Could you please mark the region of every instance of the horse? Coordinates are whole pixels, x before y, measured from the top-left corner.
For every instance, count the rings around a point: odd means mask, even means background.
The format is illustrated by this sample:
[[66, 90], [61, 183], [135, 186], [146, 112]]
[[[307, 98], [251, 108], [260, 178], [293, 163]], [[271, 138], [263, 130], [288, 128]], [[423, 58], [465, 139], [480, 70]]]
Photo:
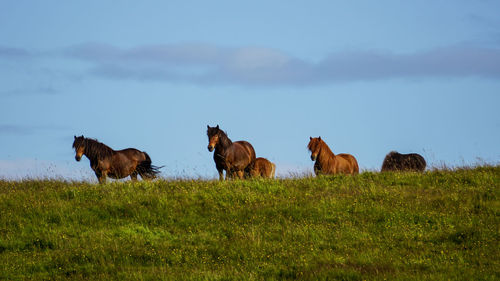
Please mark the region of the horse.
[[416, 153], [404, 154], [399, 153], [395, 151], [391, 151], [393, 152], [388, 153], [385, 158], [383, 162], [381, 170], [382, 172], [391, 171], [406, 171], [423, 172], [426, 167], [426, 162], [424, 158], [420, 155]]
[[216, 127], [211, 127], [207, 125], [207, 134], [209, 142], [208, 147], [209, 153], [215, 150], [213, 158], [216, 165], [216, 168], [219, 174], [219, 180], [224, 180], [223, 173], [224, 169], [226, 172], [226, 180], [232, 177], [238, 176], [238, 177], [243, 180], [245, 172], [249, 172], [253, 167], [255, 163], [256, 157], [255, 151], [251, 144], [246, 141], [240, 141], [232, 142], [228, 137], [226, 133], [220, 129], [218, 124]]
[[250, 171], [250, 177], [274, 178], [275, 176], [276, 165], [267, 159], [262, 157], [258, 157], [255, 161], [254, 167]]
[[310, 137], [310, 141], [308, 145], [308, 148], [311, 153], [311, 160], [315, 162], [314, 167], [314, 171], [316, 175], [337, 174], [349, 174], [354, 175], [359, 173], [359, 169], [357, 161], [355, 157], [349, 154], [340, 154], [336, 155], [332, 152], [328, 146], [321, 138], [322, 137], [314, 138]]
[[90, 166], [94, 171], [99, 183], [105, 183], [107, 177], [118, 179], [124, 178], [130, 176], [132, 181], [136, 181], [139, 174], [145, 180], [150, 180], [156, 178], [161, 167], [153, 166], [151, 159], [147, 153], [133, 148], [129, 148], [116, 151], [95, 139], [85, 138], [83, 135], [78, 137], [74, 136], [74, 141], [72, 146], [75, 150], [75, 160], [79, 162], [84, 154], [90, 161]]

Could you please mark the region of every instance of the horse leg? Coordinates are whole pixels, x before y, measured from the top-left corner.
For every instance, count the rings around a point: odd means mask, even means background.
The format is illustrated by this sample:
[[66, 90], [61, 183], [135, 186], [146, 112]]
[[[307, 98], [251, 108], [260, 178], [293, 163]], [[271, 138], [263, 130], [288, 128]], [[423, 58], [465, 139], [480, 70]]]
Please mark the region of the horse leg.
[[218, 168], [219, 180], [222, 181], [224, 180], [224, 175], [223, 170], [221, 167], [220, 169]]
[[146, 173], [142, 173], [135, 171], [131, 174], [131, 178], [135, 173], [135, 180], [137, 180], [137, 174], [139, 174], [143, 180], [149, 181], [155, 178], [150, 175]]
[[137, 181], [138, 172], [136, 171], [135, 171], [130, 174], [131, 180], [135, 182], [136, 181]]
[[317, 160], [314, 165], [314, 171], [315, 175], [319, 175], [321, 172], [321, 167], [319, 163], [318, 162]]
[[238, 170], [236, 173], [240, 179], [244, 179], [244, 171]]
[[232, 180], [230, 179], [234, 178], [234, 173], [233, 169], [228, 167], [225, 171], [226, 171], [225, 175], [225, 179], [226, 181], [228, 180]]
[[106, 181], [107, 173], [106, 173], [99, 171], [95, 171], [96, 177], [97, 177], [100, 184], [102, 184], [106, 183]]
[[231, 180], [236, 178], [237, 174], [237, 173], [234, 169], [230, 169], [226, 171], [226, 179], [231, 179]]
[[255, 178], [259, 176], [259, 173], [257, 169], [254, 169], [250, 170], [248, 174], [248, 178]]

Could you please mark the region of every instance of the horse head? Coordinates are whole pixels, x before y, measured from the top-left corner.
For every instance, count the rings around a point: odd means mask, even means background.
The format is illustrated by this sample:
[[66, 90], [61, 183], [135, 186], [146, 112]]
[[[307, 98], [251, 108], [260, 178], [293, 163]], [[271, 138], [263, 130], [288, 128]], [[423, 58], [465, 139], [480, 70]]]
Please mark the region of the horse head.
[[76, 161], [80, 161], [85, 151], [85, 139], [83, 135], [78, 137], [74, 136], [74, 141], [72, 146], [75, 150], [76, 156], [75, 154], [75, 159]]
[[310, 150], [311, 152], [311, 159], [312, 161], [316, 161], [318, 155], [321, 149], [321, 143], [322, 141], [320, 136], [317, 138], [310, 137], [310, 141], [308, 145], [309, 152]]
[[208, 147], [207, 147], [210, 152], [212, 152], [215, 148], [219, 141], [219, 136], [220, 138], [219, 131], [220, 133], [219, 125], [218, 125], [215, 127], [210, 127], [208, 124], [207, 126], [207, 134], [209, 142]]

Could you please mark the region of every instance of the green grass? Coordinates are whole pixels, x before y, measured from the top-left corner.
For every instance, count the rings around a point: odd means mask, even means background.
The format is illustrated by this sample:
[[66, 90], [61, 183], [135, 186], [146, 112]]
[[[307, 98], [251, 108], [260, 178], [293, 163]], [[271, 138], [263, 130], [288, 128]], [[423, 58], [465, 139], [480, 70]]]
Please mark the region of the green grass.
[[152, 182], [95, 184], [49, 180], [0, 181], [0, 279], [176, 280], [277, 280], [290, 279], [347, 280], [500, 280], [500, 167], [480, 167], [450, 171], [434, 171], [423, 174], [403, 173], [363, 173], [355, 177], [345, 176], [274, 180], [227, 181], [163, 180]]

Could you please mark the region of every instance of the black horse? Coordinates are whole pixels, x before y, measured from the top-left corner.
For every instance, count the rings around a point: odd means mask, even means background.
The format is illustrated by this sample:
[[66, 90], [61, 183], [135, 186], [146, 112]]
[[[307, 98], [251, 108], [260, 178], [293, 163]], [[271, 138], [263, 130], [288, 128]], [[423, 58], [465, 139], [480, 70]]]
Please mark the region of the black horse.
[[74, 141], [72, 146], [75, 150], [75, 160], [79, 162], [84, 154], [90, 161], [90, 166], [94, 171], [100, 183], [104, 183], [107, 177], [118, 179], [124, 178], [130, 175], [134, 182], [139, 174], [143, 179], [148, 180], [156, 178], [159, 173], [160, 167], [153, 166], [151, 159], [147, 153], [133, 148], [129, 148], [122, 150], [115, 151], [106, 145], [93, 139], [82, 136], [78, 137], [74, 136]]
[[424, 158], [420, 155], [415, 153], [406, 154], [402, 154], [395, 151], [393, 151], [386, 155], [381, 170], [382, 172], [389, 171], [406, 171], [423, 172], [426, 167], [426, 162]]

